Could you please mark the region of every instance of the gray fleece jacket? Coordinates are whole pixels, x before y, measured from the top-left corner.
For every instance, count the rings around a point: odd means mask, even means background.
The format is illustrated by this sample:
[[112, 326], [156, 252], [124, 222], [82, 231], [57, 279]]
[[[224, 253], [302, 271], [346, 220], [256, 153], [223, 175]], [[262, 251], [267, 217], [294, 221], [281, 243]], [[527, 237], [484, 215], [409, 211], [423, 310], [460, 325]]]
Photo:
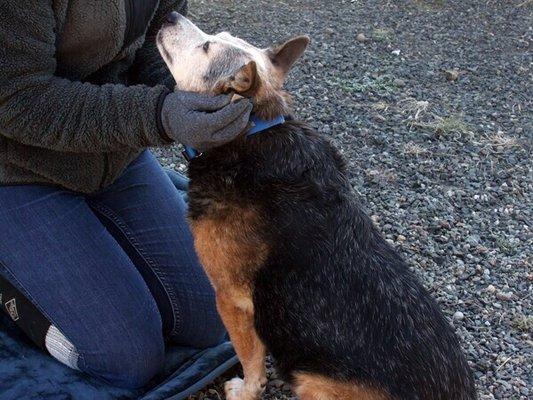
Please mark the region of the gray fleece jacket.
[[163, 145], [170, 142], [160, 124], [160, 107], [173, 81], [155, 46], [155, 34], [171, 9], [185, 12], [186, 0], [4, 0], [0, 2], [0, 185], [25, 184], [52, 184], [83, 193], [95, 192], [112, 183], [132, 160], [146, 147]]

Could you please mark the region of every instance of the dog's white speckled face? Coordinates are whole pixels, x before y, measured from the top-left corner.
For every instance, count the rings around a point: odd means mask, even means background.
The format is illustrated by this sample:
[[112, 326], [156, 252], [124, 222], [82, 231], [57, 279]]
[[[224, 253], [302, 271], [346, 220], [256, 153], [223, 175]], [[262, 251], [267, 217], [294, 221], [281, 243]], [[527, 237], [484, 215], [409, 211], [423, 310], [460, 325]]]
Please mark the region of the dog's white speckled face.
[[213, 90], [219, 80], [233, 76], [242, 67], [253, 60], [259, 70], [265, 75], [272, 66], [266, 50], [259, 49], [240, 39], [233, 36], [227, 32], [223, 32], [216, 35], [209, 35], [201, 30], [189, 20], [179, 14], [175, 13], [171, 21], [163, 26], [157, 37], [157, 44], [162, 56], [170, 70], [176, 82], [178, 89], [199, 92], [209, 92]]
[[285, 76], [295, 62], [303, 53], [309, 42], [308, 38], [304, 36], [297, 37], [276, 48], [260, 49], [226, 32], [213, 35], [205, 33], [188, 19], [174, 11], [158, 33], [156, 41], [161, 54], [174, 78], [178, 89], [199, 92], [219, 93], [232, 91], [245, 94], [258, 89], [260, 84], [268, 90], [281, 89]]

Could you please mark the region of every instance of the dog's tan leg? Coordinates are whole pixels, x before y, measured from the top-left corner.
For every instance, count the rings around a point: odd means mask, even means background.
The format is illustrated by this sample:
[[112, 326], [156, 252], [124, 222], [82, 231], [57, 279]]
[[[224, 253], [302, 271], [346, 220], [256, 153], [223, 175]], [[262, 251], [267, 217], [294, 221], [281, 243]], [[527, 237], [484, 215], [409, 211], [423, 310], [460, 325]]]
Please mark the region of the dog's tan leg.
[[220, 292], [217, 296], [217, 304], [219, 312], [228, 331], [233, 344], [243, 367], [244, 377], [244, 381], [239, 378], [236, 378], [226, 383], [225, 389], [227, 400], [254, 400], [259, 399], [265, 387], [267, 381], [265, 361], [266, 353], [265, 347], [255, 332], [253, 320], [253, 307], [251, 299], [245, 296], [228, 296]]

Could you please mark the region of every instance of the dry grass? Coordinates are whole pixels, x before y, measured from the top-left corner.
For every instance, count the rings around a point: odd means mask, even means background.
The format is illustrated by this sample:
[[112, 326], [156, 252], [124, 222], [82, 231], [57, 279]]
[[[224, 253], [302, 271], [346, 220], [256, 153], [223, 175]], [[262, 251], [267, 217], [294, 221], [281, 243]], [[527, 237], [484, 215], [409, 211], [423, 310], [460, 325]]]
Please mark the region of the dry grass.
[[450, 116], [443, 118], [438, 118], [435, 128], [436, 133], [445, 136], [456, 133], [460, 134], [462, 136], [471, 133], [469, 125], [463, 121], [460, 117], [456, 116]]
[[350, 78], [336, 77], [328, 80], [327, 82], [331, 85], [339, 88], [348, 93], [373, 93], [379, 96], [387, 95], [396, 91], [397, 87], [394, 83], [393, 77], [389, 75], [383, 75], [379, 76], [366, 76], [355, 78]]
[[368, 179], [373, 182], [378, 183], [392, 183], [397, 181], [397, 176], [395, 172], [391, 169], [376, 168], [378, 169], [369, 169], [365, 170], [365, 174]]
[[518, 7], [522, 7], [529, 6], [533, 4], [533, 0], [526, 0], [516, 6]]
[[381, 101], [371, 105], [371, 106], [374, 110], [379, 111], [385, 112], [392, 106], [388, 103], [383, 101]]
[[421, 116], [428, 112], [430, 105], [428, 101], [421, 101], [414, 98], [408, 98], [398, 103], [398, 108], [402, 114], [408, 114], [407, 120], [415, 120], [415, 121], [419, 120]]
[[392, 30], [385, 28], [377, 28], [372, 31], [372, 38], [377, 41], [390, 41], [394, 38], [394, 34]]
[[459, 116], [455, 115], [444, 117], [434, 116], [434, 120], [427, 122], [413, 121], [410, 123], [411, 127], [428, 130], [434, 132], [437, 137], [455, 140], [467, 137], [473, 137], [473, 132], [468, 124]]
[[519, 331], [522, 332], [531, 334], [533, 330], [533, 316], [529, 315], [521, 314], [517, 314], [513, 316], [512, 322], [512, 326]]
[[443, 6], [444, 4], [444, 0], [414, 0], [414, 3], [421, 6]]
[[494, 153], [501, 153], [510, 149], [520, 147], [520, 145], [516, 138], [507, 136], [501, 131], [488, 135], [486, 135], [476, 144], [483, 146], [483, 148], [489, 152]]
[[419, 157], [422, 155], [429, 153], [429, 150], [424, 147], [421, 145], [411, 141], [411, 142], [406, 143], [403, 147], [402, 154], [406, 156], [415, 157]]

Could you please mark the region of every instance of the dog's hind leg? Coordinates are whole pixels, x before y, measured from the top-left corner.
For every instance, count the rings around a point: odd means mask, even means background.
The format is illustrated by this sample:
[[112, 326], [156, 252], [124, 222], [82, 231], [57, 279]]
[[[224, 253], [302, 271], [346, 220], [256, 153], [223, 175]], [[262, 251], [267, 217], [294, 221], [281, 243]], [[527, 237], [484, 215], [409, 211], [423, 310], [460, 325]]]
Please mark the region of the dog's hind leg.
[[294, 376], [293, 390], [298, 396], [300, 400], [390, 400], [390, 396], [380, 390], [361, 386], [354, 383], [336, 381], [330, 378], [314, 374], [306, 373], [296, 373]]
[[232, 342], [243, 367], [244, 377], [244, 381], [238, 378], [228, 381], [225, 386], [226, 396], [227, 400], [254, 400], [259, 399], [267, 383], [265, 362], [266, 354], [266, 349], [256, 333], [254, 326], [253, 309], [253, 305], [250, 297], [246, 296], [238, 295], [229, 296], [222, 292], [217, 293], [217, 304], [219, 312], [228, 331]]

